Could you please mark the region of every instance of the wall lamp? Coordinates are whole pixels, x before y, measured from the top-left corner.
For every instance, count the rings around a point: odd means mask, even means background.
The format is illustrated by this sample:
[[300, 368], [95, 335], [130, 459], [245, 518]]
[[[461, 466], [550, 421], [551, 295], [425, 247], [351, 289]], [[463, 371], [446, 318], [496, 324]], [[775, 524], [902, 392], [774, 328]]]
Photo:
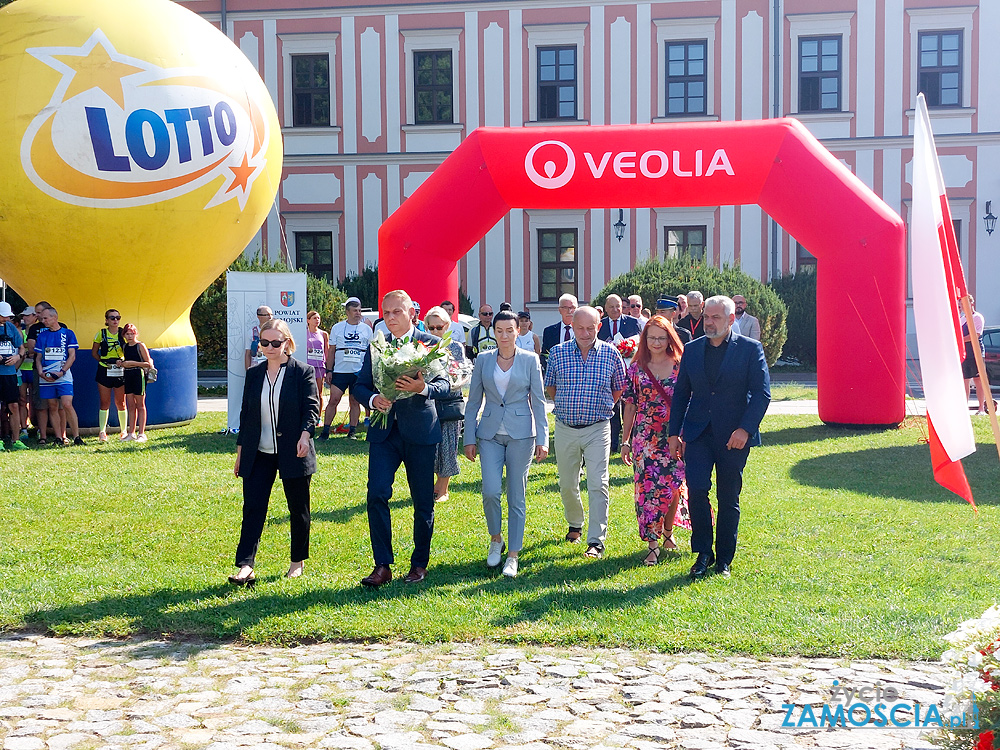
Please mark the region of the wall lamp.
[[[618, 221], [613, 224], [614, 234], [616, 238], [619, 242], [623, 239], [626, 227], [624, 220], [624, 216], [623, 209], [619, 209], [619, 214]], [[994, 218], [994, 224], [995, 222], [995, 216]]]
[[985, 228], [988, 234], [991, 235], [996, 227], [997, 220], [997, 216], [993, 215], [991, 209], [991, 201], [986, 201], [986, 215], [983, 220], [984, 220]]

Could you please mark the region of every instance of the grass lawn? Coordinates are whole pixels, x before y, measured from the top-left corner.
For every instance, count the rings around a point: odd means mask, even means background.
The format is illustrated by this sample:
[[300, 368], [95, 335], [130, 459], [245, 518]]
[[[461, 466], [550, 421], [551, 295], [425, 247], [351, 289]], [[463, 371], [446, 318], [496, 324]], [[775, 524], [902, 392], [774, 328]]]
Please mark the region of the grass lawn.
[[[997, 592], [1000, 469], [986, 419], [975, 420], [980, 450], [964, 463], [980, 505], [978, 513], [933, 483], [919, 419], [893, 431], [830, 429], [813, 417], [773, 416], [764, 423], [766, 447], [754, 450], [745, 476], [740, 544], [731, 580], [688, 581], [689, 551], [647, 569], [640, 561], [645, 544], [637, 539], [630, 471], [616, 460], [612, 472], [612, 512], [607, 554], [601, 562], [586, 561], [581, 545], [567, 545], [554, 459], [531, 469], [527, 533], [519, 577], [511, 581], [484, 567], [487, 538], [481, 507], [479, 465], [463, 461], [448, 502], [439, 506], [428, 582], [410, 587], [396, 581], [378, 592], [363, 590], [357, 582], [372, 569], [365, 508], [366, 444], [338, 437], [320, 446], [320, 471], [314, 479], [312, 554], [303, 579], [287, 581], [288, 519], [279, 485], [258, 556], [258, 585], [251, 591], [227, 586], [240, 519], [241, 487], [231, 474], [235, 438], [217, 434], [226, 415], [204, 414], [186, 428], [156, 431], [146, 446], [110, 444], [2, 454], [4, 492], [0, 496], [0, 629], [41, 628], [60, 634], [124, 634], [144, 632], [289, 643], [323, 639], [491, 640], [776, 654], [936, 658], [944, 648], [938, 638], [994, 602]], [[398, 576], [406, 572], [412, 517], [401, 471], [393, 502]], [[686, 531], [676, 535], [686, 548]]]
[[810, 387], [794, 382], [783, 382], [779, 383], [771, 382], [771, 396], [773, 402], [800, 400], [816, 400], [818, 397], [818, 389], [815, 387]]

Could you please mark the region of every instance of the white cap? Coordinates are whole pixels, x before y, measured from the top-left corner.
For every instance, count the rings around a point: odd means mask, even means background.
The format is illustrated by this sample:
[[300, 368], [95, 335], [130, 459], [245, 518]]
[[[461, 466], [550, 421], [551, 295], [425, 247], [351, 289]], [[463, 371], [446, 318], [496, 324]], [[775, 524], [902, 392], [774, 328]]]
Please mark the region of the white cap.
[[361, 301], [357, 296], [352, 296], [347, 299], [343, 304], [345, 307], [349, 305], [355, 304], [361, 307]]
[[3, 300], [0, 304], [0, 317], [13, 317], [14, 313], [9, 303]]
[[28, 315], [32, 315], [36, 314], [35, 310], [32, 306], [28, 306], [22, 311], [21, 316]]

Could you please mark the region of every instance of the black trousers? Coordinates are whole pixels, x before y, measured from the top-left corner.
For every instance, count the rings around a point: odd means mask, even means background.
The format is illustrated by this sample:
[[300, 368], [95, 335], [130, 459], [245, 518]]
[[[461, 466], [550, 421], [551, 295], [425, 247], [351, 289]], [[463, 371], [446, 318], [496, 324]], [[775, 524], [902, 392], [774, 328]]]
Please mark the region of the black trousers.
[[[257, 452], [251, 472], [243, 481], [244, 495], [243, 514], [240, 539], [237, 547], [235, 561], [236, 566], [254, 566], [256, 554], [266, 519], [270, 495], [278, 470], [278, 455]], [[290, 517], [290, 562], [301, 562], [309, 557], [310, 510], [310, 489], [311, 475], [301, 477], [283, 478], [282, 482]]]
[[369, 464], [367, 492], [367, 510], [374, 561], [376, 565], [394, 565], [390, 508], [389, 503], [392, 496], [394, 478], [400, 464], [404, 464], [414, 510], [413, 531], [414, 548], [411, 557], [411, 566], [427, 568], [434, 525], [433, 472], [437, 446], [412, 443], [404, 440], [395, 419], [385, 441], [369, 444]]
[[718, 510], [715, 526], [715, 553], [718, 563], [731, 564], [736, 552], [740, 511], [739, 500], [742, 487], [742, 473], [749, 455], [749, 446], [739, 450], [725, 448], [730, 436], [714, 435], [709, 429], [696, 439], [686, 444], [684, 456], [689, 508], [692, 529], [691, 544], [693, 553], [713, 552], [713, 526], [709, 495], [711, 487], [711, 473], [714, 465], [716, 473], [716, 490]]
[[610, 446], [611, 454], [615, 454], [619, 452], [620, 446], [620, 440], [622, 432], [622, 420], [621, 399], [615, 402], [611, 419], [611, 442]]

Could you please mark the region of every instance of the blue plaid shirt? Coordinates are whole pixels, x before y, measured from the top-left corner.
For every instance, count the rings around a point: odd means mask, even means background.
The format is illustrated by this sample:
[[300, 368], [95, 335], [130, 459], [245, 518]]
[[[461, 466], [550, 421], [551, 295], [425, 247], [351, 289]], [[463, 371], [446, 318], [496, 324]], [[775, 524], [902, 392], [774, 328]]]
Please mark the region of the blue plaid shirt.
[[615, 346], [597, 339], [586, 359], [582, 356], [576, 340], [557, 345], [550, 350], [545, 379], [545, 386], [556, 386], [554, 414], [562, 422], [573, 427], [610, 419], [613, 412], [614, 402], [611, 392], [623, 390], [627, 380], [626, 369], [623, 361]]

